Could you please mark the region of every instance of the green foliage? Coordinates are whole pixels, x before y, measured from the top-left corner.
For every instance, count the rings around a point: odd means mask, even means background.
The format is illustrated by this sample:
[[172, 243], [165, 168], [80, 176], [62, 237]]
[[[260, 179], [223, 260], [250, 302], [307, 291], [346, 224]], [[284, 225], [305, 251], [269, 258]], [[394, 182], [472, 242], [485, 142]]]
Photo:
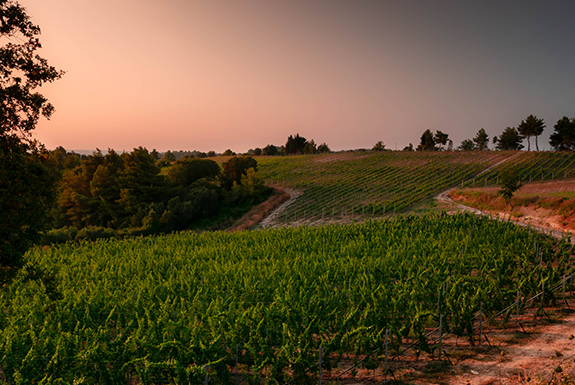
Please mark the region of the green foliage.
[[262, 150], [262, 155], [272, 156], [279, 155], [279, 151], [277, 147], [273, 145], [269, 144]]
[[222, 180], [222, 185], [225, 189], [230, 190], [234, 183], [240, 183], [242, 175], [245, 175], [247, 170], [250, 168], [252, 168], [257, 171], [257, 161], [248, 155], [245, 155], [240, 157], [232, 157], [227, 161], [222, 164], [223, 171]]
[[54, 186], [56, 178], [44, 165], [47, 155], [38, 149], [30, 150], [30, 145], [22, 143], [19, 138], [12, 136], [0, 136], [0, 212], [1, 216], [0, 225], [0, 264], [3, 268], [14, 270], [21, 266], [21, 258], [28, 248], [40, 239], [40, 233], [46, 226], [46, 220], [53, 201], [55, 197]]
[[565, 116], [558, 120], [554, 127], [554, 133], [551, 134], [549, 143], [555, 150], [560, 151], [575, 151], [575, 118], [570, 119]]
[[[257, 162], [251, 157], [232, 158], [223, 165], [229, 172], [220, 178], [221, 167], [212, 160], [187, 157], [176, 161], [161, 173], [152, 154], [140, 147], [131, 152], [120, 155], [111, 150], [105, 155], [98, 151], [82, 160], [74, 169], [65, 171], [61, 183], [58, 203], [52, 211], [54, 229], [44, 233], [43, 240], [47, 243], [57, 243], [85, 239], [133, 236], [185, 230], [205, 219], [221, 217], [224, 222], [246, 212], [253, 205], [265, 200], [271, 191], [255, 173]], [[226, 190], [217, 183], [224, 179], [238, 188]], [[64, 159], [65, 150], [58, 156]], [[237, 176], [237, 181], [230, 179]]]
[[513, 197], [515, 192], [521, 188], [522, 184], [518, 173], [516, 169], [512, 167], [507, 167], [501, 171], [499, 180], [499, 184], [501, 188], [498, 192], [498, 195], [500, 195], [509, 203]]
[[172, 183], [182, 186], [188, 186], [200, 179], [214, 179], [220, 175], [220, 167], [215, 161], [206, 159], [184, 158], [173, 163], [168, 172], [168, 176]]
[[539, 292], [542, 280], [550, 288], [570, 272], [571, 248], [523, 228], [471, 215], [412, 216], [389, 221], [375, 221], [358, 225], [288, 228], [267, 231], [184, 233], [169, 236], [93, 241], [53, 246], [49, 250], [33, 249], [27, 257], [37, 271], [24, 272], [0, 294], [0, 366], [9, 383], [40, 383], [44, 377], [60, 383], [126, 383], [137, 378], [140, 383], [202, 383], [208, 374], [211, 383], [232, 384], [237, 344], [240, 369], [252, 373], [254, 382], [272, 381], [287, 382], [289, 372], [298, 384], [317, 379], [318, 348], [322, 345], [324, 358], [337, 360], [344, 352], [366, 354], [383, 347], [386, 328], [390, 330], [390, 349], [398, 348], [400, 342], [413, 343], [422, 351], [432, 348], [424, 332], [430, 317], [436, 317], [438, 302], [446, 330], [455, 329], [463, 336], [469, 336], [468, 321], [478, 310], [482, 301], [485, 316], [492, 316], [514, 302], [517, 289], [527, 298]]
[[47, 155], [40, 144], [31, 139], [31, 133], [41, 116], [48, 118], [52, 115], [54, 108], [45, 97], [35, 90], [43, 85], [58, 79], [64, 74], [50, 65], [35, 52], [41, 47], [39, 40], [40, 28], [32, 23], [21, 5], [11, 0], [1, 0], [0, 5], [1, 24], [0, 29], [0, 38], [3, 44], [0, 50], [0, 251], [0, 282], [3, 282], [21, 266], [21, 258], [25, 251], [40, 238], [40, 231], [46, 226], [46, 220], [54, 195], [53, 187], [55, 180], [54, 175], [46, 166]]

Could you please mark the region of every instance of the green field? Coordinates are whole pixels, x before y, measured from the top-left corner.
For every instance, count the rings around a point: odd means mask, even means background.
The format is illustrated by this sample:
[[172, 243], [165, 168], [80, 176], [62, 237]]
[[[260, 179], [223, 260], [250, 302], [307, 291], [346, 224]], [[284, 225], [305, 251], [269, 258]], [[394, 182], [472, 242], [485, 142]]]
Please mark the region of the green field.
[[202, 383], [208, 376], [212, 383], [233, 383], [236, 356], [240, 373], [258, 383], [263, 377], [276, 384], [294, 377], [299, 384], [313, 381], [320, 346], [324, 349], [325, 371], [345, 353], [363, 354], [383, 345], [385, 330], [390, 330], [392, 348], [397, 349], [401, 343], [415, 342], [421, 351], [429, 348], [425, 330], [437, 326], [438, 310], [455, 335], [468, 336], [481, 301], [487, 316], [513, 303], [518, 289], [526, 298], [540, 291], [542, 282], [550, 286], [572, 270], [571, 247], [514, 225], [468, 215], [413, 216], [341, 226], [287, 228], [234, 233], [185, 233], [168, 236], [69, 244], [30, 251], [26, 258], [43, 269], [54, 270], [57, 289], [49, 292], [40, 281], [19, 278], [1, 292], [0, 333], [0, 367], [11, 383], [87, 383], [108, 384], [131, 383]]

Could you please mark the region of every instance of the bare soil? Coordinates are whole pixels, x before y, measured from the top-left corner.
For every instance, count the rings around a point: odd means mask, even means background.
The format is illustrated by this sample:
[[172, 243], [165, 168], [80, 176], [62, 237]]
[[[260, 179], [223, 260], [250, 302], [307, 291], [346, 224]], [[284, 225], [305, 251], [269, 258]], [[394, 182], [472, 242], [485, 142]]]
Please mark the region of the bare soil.
[[285, 202], [290, 200], [292, 196], [289, 192], [284, 189], [278, 188], [276, 187], [273, 194], [265, 201], [257, 205], [239, 219], [229, 231], [231, 232], [249, 229], [255, 226], [261, 222]]

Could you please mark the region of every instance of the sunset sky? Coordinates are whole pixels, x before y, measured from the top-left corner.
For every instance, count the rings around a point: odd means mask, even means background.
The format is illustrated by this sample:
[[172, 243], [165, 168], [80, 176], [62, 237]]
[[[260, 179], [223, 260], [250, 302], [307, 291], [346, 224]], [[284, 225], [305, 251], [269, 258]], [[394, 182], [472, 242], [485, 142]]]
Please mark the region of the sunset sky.
[[380, 139], [391, 149], [417, 144], [424, 129], [441, 130], [448, 133], [456, 146], [484, 127], [490, 138], [532, 114], [545, 120], [547, 127], [539, 141], [540, 147], [549, 149], [548, 138], [557, 120], [564, 116], [575, 117], [575, 1], [351, 0], [222, 1], [218, 0], [19, 0], [35, 23], [42, 27], [42, 54], [50, 64], [66, 71], [65, 77], [40, 89], [57, 108], [52, 120], [40, 122], [35, 136], [49, 148], [61, 145], [70, 150], [115, 149], [120, 151], [142, 146], [159, 150], [246, 151], [251, 148], [285, 144], [288, 135], [297, 133], [318, 143], [326, 142], [332, 150], [370, 148]]

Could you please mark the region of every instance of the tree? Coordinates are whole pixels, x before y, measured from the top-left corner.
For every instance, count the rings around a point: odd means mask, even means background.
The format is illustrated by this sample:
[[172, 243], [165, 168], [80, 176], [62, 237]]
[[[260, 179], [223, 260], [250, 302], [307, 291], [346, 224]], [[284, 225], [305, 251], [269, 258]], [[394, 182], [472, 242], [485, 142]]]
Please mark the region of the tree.
[[12, 275], [21, 264], [24, 252], [39, 239], [41, 230], [45, 227], [48, 214], [54, 198], [54, 176], [44, 164], [48, 158], [43, 146], [32, 138], [32, 133], [40, 117], [50, 118], [54, 111], [53, 105], [42, 95], [35, 90], [44, 84], [61, 78], [64, 73], [51, 66], [35, 52], [41, 45], [39, 40], [40, 28], [32, 23], [24, 8], [12, 0], [0, 0], [0, 40], [7, 41], [0, 49], [0, 219], [0, 263], [3, 274]]
[[306, 143], [303, 149], [303, 153], [306, 154], [313, 154], [317, 153], [317, 148], [315, 143], [313, 139], [310, 141], [306, 142]]
[[499, 137], [494, 136], [493, 143], [496, 144], [496, 150], [520, 150], [524, 147], [521, 143], [524, 138], [520, 135], [516, 128], [511, 127], [507, 127]]
[[263, 150], [262, 148], [262, 155], [271, 156], [279, 155], [278, 154], [279, 152], [277, 147], [271, 144], [268, 144]]
[[259, 156], [262, 155], [262, 149], [258, 147], [256, 147], [253, 151], [253, 155], [255, 156]]
[[539, 152], [538, 146], [537, 137], [542, 134], [543, 131], [546, 126], [543, 120], [544, 119], [540, 119], [533, 115], [529, 115], [526, 119], [521, 121], [521, 122], [517, 128], [519, 134], [527, 138], [528, 144], [528, 151], [530, 151], [530, 137], [535, 135], [536, 141], [536, 148]]
[[166, 162], [170, 163], [175, 161], [176, 159], [175, 155], [170, 151], [169, 150], [164, 154], [163, 158]]
[[252, 157], [248, 155], [245, 155], [240, 157], [232, 157], [227, 161], [222, 164], [223, 172], [222, 179], [222, 183], [223, 187], [229, 190], [232, 188], [234, 182], [239, 184], [241, 181], [241, 176], [246, 174], [246, 170], [252, 168], [257, 172], [257, 161]]
[[554, 133], [550, 135], [550, 140], [549, 142], [553, 149], [557, 151], [565, 151], [569, 150], [574, 151], [575, 149], [575, 118], [570, 119], [565, 116], [558, 121], [554, 126]]
[[403, 148], [403, 151], [414, 151], [413, 146], [412, 142], [411, 144], [410, 142], [409, 145]]
[[299, 154], [303, 153], [307, 141], [304, 137], [300, 137], [297, 133], [295, 137], [291, 135], [288, 138], [285, 147], [285, 153], [288, 154]]
[[230, 149], [228, 149], [221, 155], [226, 156], [230, 156], [237, 155]]
[[[160, 174], [160, 170], [153, 157], [146, 148], [139, 147], [134, 149], [131, 153], [123, 154], [122, 156], [124, 168], [120, 171], [118, 181], [121, 186], [119, 203], [121, 204], [124, 211], [123, 215], [126, 216], [132, 215], [131, 224], [136, 227], [141, 226], [141, 221], [143, 214], [148, 212], [151, 203], [164, 201], [169, 194], [166, 188], [166, 181], [164, 176]], [[128, 225], [127, 222], [122, 225]]]
[[475, 149], [480, 150], [484, 150], [488, 149], [489, 138], [486, 132], [482, 127], [477, 133], [475, 138], [473, 138], [473, 142], [475, 143]]
[[324, 142], [318, 146], [317, 151], [320, 153], [330, 153], [331, 151], [331, 150], [328, 145]]
[[210, 179], [215, 179], [220, 173], [220, 167], [215, 161], [207, 159], [189, 158], [184, 158], [173, 163], [168, 172], [168, 178], [174, 183], [181, 186], [188, 186], [198, 180], [203, 178]]
[[466, 151], [470, 151], [475, 150], [475, 142], [469, 139], [464, 139], [466, 140], [463, 140], [458, 148], [459, 150]]
[[438, 130], [437, 129], [435, 136], [434, 135], [434, 140], [437, 145], [440, 145], [440, 148], [440, 149], [444, 149], [441, 146], [445, 146], [448, 142], [448, 134], [446, 134]]
[[381, 141], [379, 141], [373, 146], [372, 151], [384, 151], [385, 149], [385, 144]]
[[504, 169], [501, 173], [499, 177], [499, 184], [502, 189], [498, 191], [498, 195], [501, 195], [507, 203], [510, 203], [514, 195], [514, 193], [522, 187], [522, 183], [521, 182], [516, 168], [510, 167]]
[[435, 139], [433, 133], [428, 128], [422, 135], [420, 139], [420, 143], [417, 148], [418, 151], [432, 151], [436, 150], [435, 143]]

